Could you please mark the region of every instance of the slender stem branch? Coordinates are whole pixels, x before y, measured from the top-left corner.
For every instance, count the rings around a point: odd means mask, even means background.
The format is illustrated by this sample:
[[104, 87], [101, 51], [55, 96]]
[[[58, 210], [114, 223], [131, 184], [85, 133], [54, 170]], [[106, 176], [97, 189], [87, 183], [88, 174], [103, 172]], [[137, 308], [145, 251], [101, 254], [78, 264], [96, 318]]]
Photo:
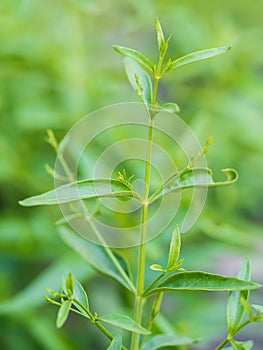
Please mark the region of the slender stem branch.
[[[134, 313], [134, 319], [137, 323], [141, 324], [143, 303], [144, 282], [146, 251], [147, 226], [148, 208], [148, 202], [150, 182], [150, 166], [152, 149], [153, 135], [153, 121], [154, 120], [150, 119], [148, 134], [148, 145], [147, 149], [145, 170], [144, 183], [144, 201], [142, 206], [141, 221], [140, 244], [139, 251], [138, 268], [137, 283], [136, 287], [137, 291], [135, 300]], [[131, 341], [131, 350], [138, 350], [140, 336], [138, 333], [133, 333]]]
[[149, 286], [145, 289], [144, 293], [144, 297], [152, 287], [164, 276], [165, 276], [165, 273], [164, 272], [162, 273], [155, 279], [151, 282]]
[[230, 339], [242, 329], [246, 326], [252, 322], [254, 321], [250, 319], [249, 319], [243, 323], [235, 330], [234, 334], [233, 334], [230, 336], [229, 334], [228, 337], [219, 344], [215, 350], [219, 350], [223, 349], [223, 348], [230, 340]]

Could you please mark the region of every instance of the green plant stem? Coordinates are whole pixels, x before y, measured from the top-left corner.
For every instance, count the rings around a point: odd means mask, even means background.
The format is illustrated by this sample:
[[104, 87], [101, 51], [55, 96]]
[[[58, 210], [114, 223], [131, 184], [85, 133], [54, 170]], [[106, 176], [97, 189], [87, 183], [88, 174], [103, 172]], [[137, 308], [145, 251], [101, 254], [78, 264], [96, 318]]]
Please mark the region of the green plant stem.
[[252, 322], [254, 321], [250, 319], [249, 319], [242, 324], [235, 330], [234, 335], [233, 333], [230, 337], [228, 334], [228, 337], [221, 342], [217, 347], [215, 350], [218, 350], [223, 349], [224, 346], [229, 342], [232, 337], [236, 334], [243, 328]]
[[[138, 271], [136, 288], [137, 290], [135, 299], [134, 312], [134, 319], [137, 323], [141, 324], [143, 303], [144, 282], [146, 251], [147, 226], [148, 210], [148, 204], [150, 181], [150, 166], [152, 149], [153, 135], [153, 120], [149, 118], [148, 141], [148, 145], [147, 149], [145, 170], [144, 183], [144, 201], [142, 205], [141, 221], [140, 244], [139, 248]], [[138, 333], [133, 333], [131, 341], [131, 350], [138, 350], [140, 336]]]
[[157, 78], [155, 77], [154, 83], [153, 94], [152, 105], [154, 106], [156, 103], [157, 92], [159, 83], [159, 77]]

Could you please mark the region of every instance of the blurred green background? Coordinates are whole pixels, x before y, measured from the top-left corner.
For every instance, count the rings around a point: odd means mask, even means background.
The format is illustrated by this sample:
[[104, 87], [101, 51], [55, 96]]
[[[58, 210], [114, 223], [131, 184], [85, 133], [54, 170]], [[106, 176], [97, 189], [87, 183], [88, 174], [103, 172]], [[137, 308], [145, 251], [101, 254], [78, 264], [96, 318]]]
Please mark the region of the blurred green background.
[[[160, 1], [140, 0], [56, 0], [0, 0], [0, 124], [0, 205], [0, 348], [4, 350], [26, 350], [41, 349], [45, 350], [106, 349], [107, 342], [93, 327], [73, 316], [62, 330], [55, 329], [56, 308], [46, 304], [43, 295], [45, 286], [56, 288], [60, 283], [61, 273], [70, 270], [88, 286], [88, 292], [96, 310], [124, 310], [127, 297], [115, 283], [103, 277], [96, 277], [91, 269], [59, 239], [54, 222], [60, 217], [58, 209], [45, 207], [30, 209], [19, 207], [18, 200], [51, 189], [54, 181], [44, 170], [44, 163], [52, 164], [56, 157], [45, 140], [47, 128], [52, 128], [60, 139], [75, 122], [90, 112], [110, 104], [137, 100], [125, 76], [121, 57], [111, 48], [114, 43], [139, 49], [151, 58], [157, 57], [153, 21], [157, 15], [162, 24], [166, 35], [172, 33], [169, 52], [174, 58], [196, 50], [231, 44], [233, 49], [224, 56], [183, 67], [167, 76], [160, 87], [160, 101], [176, 101], [181, 107], [181, 116], [194, 131], [204, 145], [207, 136], [213, 136], [213, 143], [207, 156], [209, 166], [214, 170], [215, 177], [220, 178], [222, 168], [235, 167], [240, 175], [238, 183], [230, 187], [211, 190], [203, 213], [198, 222], [183, 239], [182, 255], [186, 259], [185, 267], [235, 275], [244, 256], [248, 255], [252, 262], [253, 279], [263, 283], [263, 250], [262, 214], [263, 144], [263, 1], [207, 0], [166, 0]], [[224, 338], [226, 331], [225, 310], [227, 294], [188, 294], [166, 297], [163, 309], [177, 331], [203, 338], [203, 343], [197, 349], [212, 349]], [[166, 251], [158, 248], [168, 244], [168, 239], [160, 237], [149, 244], [149, 260], [165, 260]], [[250, 327], [240, 335], [240, 339], [255, 339], [255, 350], [263, 348], [262, 325]], [[252, 293], [252, 301], [263, 304], [263, 292]], [[157, 325], [161, 330], [167, 320], [159, 319]], [[107, 300], [105, 300], [105, 285], [107, 285]]]

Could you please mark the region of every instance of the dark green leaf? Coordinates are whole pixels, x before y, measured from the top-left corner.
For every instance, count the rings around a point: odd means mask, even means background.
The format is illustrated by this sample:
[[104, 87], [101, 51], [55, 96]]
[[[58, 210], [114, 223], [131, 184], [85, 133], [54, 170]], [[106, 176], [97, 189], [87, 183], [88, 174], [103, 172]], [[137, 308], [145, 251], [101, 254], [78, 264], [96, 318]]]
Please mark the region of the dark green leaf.
[[108, 314], [98, 318], [99, 321], [104, 322], [129, 331], [142, 334], [150, 334], [151, 332], [146, 329], [127, 316], [123, 315], [115, 314]]
[[187, 64], [198, 61], [210, 58], [215, 56], [226, 52], [230, 50], [232, 46], [224, 46], [222, 47], [209, 49], [198, 51], [188, 54], [173, 61], [171, 65], [171, 69], [174, 69]]
[[175, 103], [167, 103], [161, 106], [161, 107], [166, 110], [170, 112], [175, 114], [176, 113], [180, 112], [180, 110], [179, 106]]
[[85, 180], [79, 181], [72, 183], [59, 187], [54, 190], [36, 196], [30, 197], [26, 199], [19, 202], [19, 204], [25, 206], [48, 205], [53, 205], [61, 203], [66, 203], [82, 199], [88, 199], [100, 197], [133, 197], [133, 194], [130, 188], [119, 180], [105, 179], [97, 179], [93, 180]]
[[181, 237], [179, 227], [177, 224], [173, 232], [172, 237], [170, 244], [169, 254], [168, 259], [167, 270], [171, 270], [175, 266], [180, 254], [181, 244]]
[[185, 336], [176, 336], [168, 334], [164, 335], [157, 335], [150, 338], [143, 344], [142, 350], [156, 350], [165, 347], [185, 346], [189, 346], [195, 343], [195, 341]]
[[123, 55], [128, 57], [137, 62], [144, 67], [150, 70], [151, 71], [153, 71], [153, 66], [150, 60], [141, 53], [139, 51], [129, 48], [117, 45], [113, 45], [113, 48], [119, 53]]
[[129, 58], [124, 58], [124, 64], [126, 73], [130, 83], [137, 94], [142, 100], [145, 105], [150, 105], [152, 100], [152, 83], [150, 78], [147, 72], [136, 62]]
[[234, 277], [229, 277], [203, 272], [178, 272], [180, 273], [175, 273], [169, 276], [162, 281], [161, 281], [151, 290], [146, 294], [149, 295], [157, 292], [166, 291], [180, 290], [199, 291], [203, 290], [206, 291], [221, 291], [244, 290], [256, 289], [260, 288], [260, 284], [253, 282], [251, 282], [240, 280]]
[[[232, 291], [229, 296], [227, 308], [227, 317], [228, 331], [230, 335], [234, 334], [236, 329], [238, 328], [241, 322], [245, 312], [244, 308], [241, 303], [240, 300], [241, 296], [246, 301], [248, 300], [249, 292], [247, 291]], [[237, 278], [242, 280], [249, 281], [250, 281], [251, 277], [251, 274], [250, 263], [247, 257], [242, 264], [241, 268], [238, 274], [237, 273]]]
[[121, 350], [122, 346], [122, 338], [121, 334], [118, 333], [113, 339], [110, 345], [107, 349], [108, 350]]
[[57, 316], [56, 324], [57, 328], [61, 328], [64, 324], [66, 321], [68, 317], [69, 312], [72, 304], [72, 301], [70, 300], [65, 300], [67, 301], [62, 301], [62, 303], [59, 309]]
[[149, 201], [152, 202], [158, 199], [171, 192], [188, 188], [197, 187], [212, 187], [223, 186], [231, 184], [238, 180], [238, 173], [233, 169], [225, 169], [221, 170], [227, 175], [226, 181], [222, 181], [216, 182], [213, 180], [212, 173], [211, 169], [207, 168], [188, 168], [171, 177], [156, 193], [152, 195]]
[[[96, 270], [110, 277], [115, 279], [128, 289], [132, 291], [130, 287], [122, 276], [114, 263], [105, 250], [105, 247], [98, 245], [87, 240], [78, 235], [72, 230], [67, 226], [60, 226], [59, 229], [60, 234], [65, 243], [71, 247], [75, 251]], [[123, 260], [119, 263], [120, 256], [115, 255], [115, 257], [120, 265], [120, 269], [125, 262]], [[124, 269], [122, 273], [125, 273]]]

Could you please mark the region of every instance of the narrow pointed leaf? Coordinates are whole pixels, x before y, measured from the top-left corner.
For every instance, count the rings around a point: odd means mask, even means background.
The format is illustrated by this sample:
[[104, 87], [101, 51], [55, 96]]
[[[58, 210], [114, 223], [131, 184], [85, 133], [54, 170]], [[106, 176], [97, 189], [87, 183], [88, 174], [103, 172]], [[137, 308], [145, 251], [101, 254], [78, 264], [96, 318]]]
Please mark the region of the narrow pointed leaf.
[[130, 188], [119, 180], [105, 179], [95, 179], [93, 180], [85, 180], [79, 181], [65, 185], [59, 187], [54, 190], [36, 196], [30, 197], [26, 199], [19, 202], [20, 205], [25, 206], [48, 205], [52, 205], [71, 202], [82, 199], [88, 199], [102, 197], [133, 197], [133, 194]]
[[155, 350], [160, 349], [166, 347], [188, 346], [189, 346], [195, 343], [195, 341], [185, 336], [178, 336], [167, 334], [163, 335], [157, 335], [150, 338], [143, 344], [142, 349], [143, 350]]
[[151, 62], [148, 58], [138, 51], [133, 49], [117, 45], [113, 45], [113, 47], [116, 51], [124, 56], [128, 57], [135, 61], [144, 67], [150, 70], [151, 71], [153, 71], [153, 66]]
[[142, 100], [145, 105], [150, 105], [152, 100], [152, 83], [150, 78], [147, 72], [136, 62], [129, 58], [124, 58], [124, 65], [127, 76], [130, 83], [137, 94]]
[[150, 267], [151, 270], [156, 271], [164, 272], [166, 270], [159, 264], [152, 264]]
[[74, 283], [72, 273], [69, 273], [67, 277], [65, 282], [66, 286], [66, 290], [67, 294], [71, 296], [74, 292]]
[[181, 237], [179, 227], [177, 224], [173, 232], [172, 237], [170, 244], [169, 254], [168, 259], [167, 270], [171, 269], [175, 266], [180, 254], [181, 242]]
[[107, 323], [126, 330], [137, 333], [144, 334], [150, 334], [151, 332], [146, 329], [127, 316], [123, 315], [115, 314], [108, 314], [98, 318], [99, 321]]
[[245, 281], [238, 279], [234, 277], [228, 277], [210, 273], [202, 272], [197, 272], [184, 272], [174, 273], [158, 283], [154, 288], [147, 293], [147, 296], [158, 292], [173, 291], [177, 290], [200, 291], [221, 291], [244, 290], [257, 289], [261, 287], [259, 283]]
[[228, 51], [231, 49], [231, 46], [221, 46], [223, 47], [209, 49], [198, 51], [188, 54], [173, 61], [171, 65], [171, 69], [174, 69], [187, 64], [206, 59], [219, 55]]
[[121, 334], [118, 333], [113, 339], [110, 345], [107, 349], [108, 350], [121, 350], [122, 346], [122, 338]]
[[74, 290], [73, 297], [79, 301], [82, 305], [89, 309], [89, 304], [87, 295], [83, 287], [80, 282], [74, 279]]
[[[67, 226], [59, 226], [59, 232], [61, 236], [65, 243], [69, 246], [76, 252], [95, 269], [101, 273], [106, 275], [116, 280], [128, 289], [132, 291], [130, 287], [125, 280], [106, 252], [104, 247], [91, 242], [85, 239], [78, 235], [72, 230]], [[123, 260], [120, 262], [121, 257], [116, 255], [116, 258], [122, 267], [125, 262]], [[124, 274], [126, 272], [123, 270]]]
[[233, 339], [231, 340], [230, 341], [232, 347], [228, 349], [237, 350], [251, 350], [253, 346], [253, 341], [241, 342], [236, 341], [236, 340]]
[[263, 315], [263, 305], [252, 304], [252, 306], [255, 310]]
[[[236, 329], [238, 328], [243, 318], [245, 311], [243, 306], [240, 301], [240, 298], [243, 297], [245, 301], [247, 301], [249, 296], [249, 292], [247, 291], [232, 291], [229, 295], [228, 303], [227, 308], [227, 317], [228, 331], [230, 335], [234, 334]], [[236, 277], [241, 280], [250, 281], [251, 277], [251, 272], [250, 263], [247, 257], [243, 262], [240, 270]]]
[[72, 301], [70, 300], [65, 300], [67, 301], [63, 301], [59, 309], [57, 316], [56, 324], [57, 328], [61, 328], [64, 324], [66, 321], [68, 317], [69, 312], [72, 304]]
[[211, 169], [207, 168], [189, 168], [191, 169], [186, 169], [179, 173], [173, 176], [154, 194], [152, 196], [149, 201], [152, 202], [174, 191], [195, 187], [215, 187], [229, 185], [237, 181], [238, 177], [238, 173], [233, 169], [223, 169], [222, 172], [226, 174], [227, 178], [226, 181], [221, 181], [215, 182], [212, 176], [213, 175]]
[[165, 42], [165, 40], [162, 29], [161, 25], [158, 19], [156, 17], [155, 20], [155, 27], [157, 40], [158, 48], [159, 52], [161, 52], [162, 47]]

